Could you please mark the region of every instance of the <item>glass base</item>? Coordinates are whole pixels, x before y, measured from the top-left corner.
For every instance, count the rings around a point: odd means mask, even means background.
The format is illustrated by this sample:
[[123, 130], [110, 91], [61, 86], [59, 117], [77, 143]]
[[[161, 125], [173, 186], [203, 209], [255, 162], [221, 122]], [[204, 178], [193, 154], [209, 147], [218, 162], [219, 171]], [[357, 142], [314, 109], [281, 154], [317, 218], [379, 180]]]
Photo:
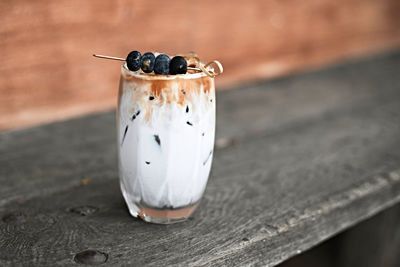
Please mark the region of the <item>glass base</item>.
[[174, 209], [158, 209], [143, 207], [139, 207], [135, 205], [135, 210], [130, 210], [131, 216], [138, 217], [147, 222], [159, 224], [171, 224], [175, 223], [182, 222], [189, 218], [189, 217], [197, 207], [197, 202], [196, 204], [190, 205], [182, 208]]
[[197, 206], [197, 204], [178, 209], [155, 209], [142, 207], [138, 213], [138, 216], [145, 221], [148, 222], [160, 224], [170, 224], [185, 221], [190, 216]]
[[193, 212], [196, 208], [199, 202], [198, 200], [193, 204], [180, 208], [175, 209], [161, 208], [153, 208], [147, 207], [142, 204], [136, 204], [132, 199], [129, 194], [125, 191], [123, 183], [121, 183], [121, 190], [128, 208], [129, 212], [133, 217], [138, 218], [138, 217], [147, 222], [159, 224], [169, 224], [176, 223], [184, 221], [189, 218], [189, 217]]

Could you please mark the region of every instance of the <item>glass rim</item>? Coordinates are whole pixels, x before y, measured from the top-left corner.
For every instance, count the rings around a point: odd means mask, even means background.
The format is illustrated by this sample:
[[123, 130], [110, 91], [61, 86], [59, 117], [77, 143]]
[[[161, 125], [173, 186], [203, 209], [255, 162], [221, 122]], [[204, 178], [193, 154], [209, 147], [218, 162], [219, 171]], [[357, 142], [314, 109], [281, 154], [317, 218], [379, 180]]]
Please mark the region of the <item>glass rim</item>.
[[190, 73], [173, 75], [158, 75], [151, 73], [135, 72], [131, 71], [127, 68], [126, 63], [125, 63], [121, 65], [121, 72], [123, 76], [128, 76], [128, 75], [133, 77], [145, 80], [156, 80], [154, 81], [161, 80], [167, 80], [188, 79], [196, 79], [204, 77], [208, 77], [211, 79], [215, 79], [210, 77], [205, 73], [203, 72], [194, 73]]

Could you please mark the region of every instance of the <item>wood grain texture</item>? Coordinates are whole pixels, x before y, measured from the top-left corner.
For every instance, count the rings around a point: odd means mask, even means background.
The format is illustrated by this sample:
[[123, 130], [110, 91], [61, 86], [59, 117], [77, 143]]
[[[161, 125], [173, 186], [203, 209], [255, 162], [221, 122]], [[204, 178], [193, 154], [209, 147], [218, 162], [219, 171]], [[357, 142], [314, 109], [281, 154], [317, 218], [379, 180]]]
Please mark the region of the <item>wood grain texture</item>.
[[227, 1], [199, 1], [191, 2], [179, 0], [165, 2], [155, 1], [82, 1], [78, 0], [42, 1], [17, 0], [0, 2], [0, 53], [2, 61], [0, 65], [0, 130], [16, 128], [75, 116], [81, 114], [112, 108], [115, 104], [119, 75], [119, 63], [95, 59], [90, 56], [94, 52], [124, 57], [133, 48], [141, 51], [156, 50], [173, 54], [196, 50], [204, 61], [219, 59], [225, 65], [225, 73], [217, 80], [217, 88], [225, 87], [240, 83], [277, 76], [391, 48], [400, 47], [400, 2], [396, 0], [366, 0], [310, 1], [280, 0]]
[[[105, 113], [29, 129], [0, 134], [0, 217], [0, 265], [71, 265], [75, 254], [88, 249], [94, 249], [108, 254], [107, 265], [165, 266], [232, 266], [255, 265], [272, 266], [317, 244], [335, 234], [400, 201], [400, 81], [398, 77], [400, 54], [391, 54], [382, 57], [316, 72], [230, 90], [218, 93], [217, 142], [212, 172], [204, 198], [191, 219], [184, 223], [166, 226], [148, 224], [130, 217], [119, 190], [116, 156], [114, 113]], [[84, 206], [94, 207], [93, 212], [84, 217], [70, 209]], [[13, 212], [26, 215], [10, 217]]]

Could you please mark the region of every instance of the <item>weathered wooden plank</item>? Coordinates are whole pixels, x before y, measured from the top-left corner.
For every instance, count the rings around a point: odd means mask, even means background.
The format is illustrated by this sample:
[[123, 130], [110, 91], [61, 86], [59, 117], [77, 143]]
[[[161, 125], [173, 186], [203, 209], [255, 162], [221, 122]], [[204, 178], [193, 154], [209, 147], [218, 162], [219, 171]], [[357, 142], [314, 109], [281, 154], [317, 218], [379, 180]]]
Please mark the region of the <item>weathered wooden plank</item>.
[[[146, 224], [129, 216], [119, 191], [116, 166], [116, 152], [114, 146], [113, 114], [108, 113], [0, 135], [0, 192], [1, 196], [0, 215], [4, 216], [13, 211], [21, 212], [27, 216], [24, 222], [14, 222], [7, 217], [0, 224], [0, 264], [69, 265], [75, 253], [91, 248], [108, 253], [108, 264], [159, 265], [274, 265], [321, 242], [336, 233], [400, 201], [400, 82], [398, 76], [400, 54], [391, 54], [384, 57], [290, 78], [283, 79], [219, 93], [218, 97], [218, 137], [220, 146], [216, 150], [212, 174], [204, 199], [191, 220], [181, 224], [163, 226]], [[98, 208], [98, 212], [85, 216], [67, 211], [71, 208], [88, 205]], [[90, 179], [89, 183], [81, 184], [81, 179]]]
[[225, 65], [225, 74], [218, 79], [218, 85], [230, 85], [289, 73], [349, 58], [399, 47], [400, 43], [400, 5], [398, 0], [366, 1], [362, 0], [278, 1], [274, 0], [232, 1], [202, 1], [192, 2], [177, 0], [164, 3], [149, 1], [81, 1], [77, 0], [43, 1], [16, 0], [0, 2], [0, 47], [2, 63], [0, 67], [0, 129], [7, 129], [67, 118], [81, 114], [110, 108], [115, 105], [120, 64], [92, 59], [91, 54], [95, 52], [124, 57], [131, 49], [162, 51], [173, 54], [196, 50], [204, 61], [218, 59]]
[[[223, 146], [231, 143], [247, 134], [255, 135], [266, 132], [273, 133], [285, 129], [301, 122], [313, 120], [350, 107], [355, 101], [367, 107], [377, 105], [376, 88], [380, 88], [386, 81], [395, 80], [400, 64], [398, 60], [398, 54], [389, 54], [381, 60], [366, 61], [333, 68], [329, 71], [312, 73], [275, 80], [270, 82], [250, 85], [243, 88], [232, 89], [230, 93], [220, 92], [217, 97], [217, 144]], [[9, 199], [14, 200], [34, 194], [41, 194], [43, 190], [77, 184], [89, 174], [93, 177], [93, 170], [91, 166], [97, 167], [98, 162], [106, 164], [108, 172], [114, 173], [115, 164], [114, 159], [116, 150], [115, 145], [114, 129], [110, 126], [115, 125], [113, 113], [89, 116], [85, 119], [72, 120], [29, 129], [22, 131], [15, 131], [1, 134], [0, 149], [8, 153], [0, 153], [2, 164], [0, 180], [2, 184], [11, 186], [0, 188], [3, 202]], [[14, 164], [18, 158], [23, 159], [29, 159], [29, 162], [21, 162], [26, 168], [20, 169], [18, 164]], [[19, 179], [7, 179], [7, 173], [14, 173]], [[59, 159], [59, 162], [46, 163], [48, 159]], [[99, 176], [106, 177], [109, 173], [103, 175], [100, 171]], [[40, 181], [29, 177], [41, 177]], [[60, 166], [64, 167], [63, 173], [59, 171]], [[73, 154], [76, 158], [70, 158], [68, 154]], [[12, 188], [12, 192], [6, 192], [7, 188]], [[367, 73], [368, 81], [362, 73]], [[394, 87], [386, 90], [398, 90]], [[70, 178], [65, 180], [63, 174]], [[281, 92], [277, 92], [278, 89], [285, 89]], [[46, 175], [42, 174], [45, 167]], [[36, 189], [31, 191], [32, 186]]]

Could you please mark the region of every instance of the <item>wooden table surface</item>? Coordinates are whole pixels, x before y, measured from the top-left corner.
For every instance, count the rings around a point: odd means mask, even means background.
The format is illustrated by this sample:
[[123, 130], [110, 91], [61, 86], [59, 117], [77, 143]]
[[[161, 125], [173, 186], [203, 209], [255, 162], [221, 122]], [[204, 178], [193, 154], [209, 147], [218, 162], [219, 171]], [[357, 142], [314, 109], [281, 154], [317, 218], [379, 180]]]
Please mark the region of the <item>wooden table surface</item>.
[[121, 265], [242, 266], [246, 264], [272, 266], [306, 250], [345, 229], [400, 201], [400, 53], [392, 53], [311, 73], [241, 87], [217, 93], [217, 142], [211, 176], [203, 200], [191, 219], [183, 223], [171, 225], [159, 225], [149, 224], [130, 216], [120, 193], [117, 169], [114, 112], [109, 112], [18, 131], [6, 132], [0, 135], [0, 265], [54, 266], [75, 264], [74, 255], [89, 248], [105, 253], [86, 258], [93, 263], [107, 259], [106, 265]]

